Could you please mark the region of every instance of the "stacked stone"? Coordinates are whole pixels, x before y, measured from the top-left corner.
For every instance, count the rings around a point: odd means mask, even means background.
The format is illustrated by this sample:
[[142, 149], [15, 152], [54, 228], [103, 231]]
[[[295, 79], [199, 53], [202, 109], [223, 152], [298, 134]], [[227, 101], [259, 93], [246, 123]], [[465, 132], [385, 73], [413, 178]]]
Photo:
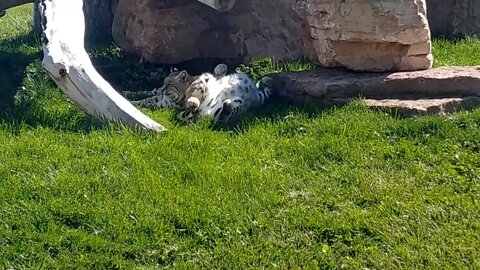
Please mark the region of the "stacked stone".
[[358, 71], [399, 71], [422, 70], [431, 68], [433, 60], [431, 52], [431, 43], [429, 26], [426, 16], [426, 5], [424, 0], [385, 0], [381, 1], [365, 0], [302, 0], [297, 2], [297, 10], [303, 21], [305, 31], [304, 42], [311, 58], [326, 67], [343, 67]]

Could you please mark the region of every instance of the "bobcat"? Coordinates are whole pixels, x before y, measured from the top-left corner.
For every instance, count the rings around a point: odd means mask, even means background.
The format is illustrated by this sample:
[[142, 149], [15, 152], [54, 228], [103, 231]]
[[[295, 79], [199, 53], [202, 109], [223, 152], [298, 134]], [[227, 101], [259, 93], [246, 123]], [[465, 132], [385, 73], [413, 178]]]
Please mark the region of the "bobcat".
[[[132, 104], [138, 107], [162, 108], [185, 109], [185, 100], [187, 88], [200, 76], [191, 76], [187, 71], [184, 70], [180, 71], [173, 71], [164, 79], [164, 83], [162, 87], [154, 89], [150, 91], [133, 92], [127, 91], [122, 92], [123, 96], [128, 96], [134, 94], [148, 95], [149, 97], [136, 101], [129, 100]], [[214, 75], [218, 78], [225, 75], [227, 71], [227, 66], [224, 64], [218, 64], [214, 70]]]
[[[164, 85], [151, 91], [137, 92], [136, 93], [150, 95], [150, 97], [137, 101], [129, 101], [134, 105], [140, 107], [184, 109], [176, 117], [183, 122], [189, 123], [194, 121], [201, 117], [208, 116], [212, 117], [215, 122], [227, 123], [235, 121], [240, 115], [249, 109], [264, 104], [271, 94], [271, 90], [268, 86], [270, 77], [264, 77], [256, 86], [250, 77], [242, 72], [238, 72], [227, 75], [227, 66], [224, 64], [220, 64], [215, 67], [213, 74], [209, 73], [205, 73], [199, 76], [191, 76], [186, 70], [178, 71], [172, 71], [164, 80]], [[127, 95], [135, 93], [125, 91], [123, 94]]]
[[271, 89], [267, 85], [270, 83], [271, 77], [265, 77], [256, 85], [250, 77], [242, 72], [237, 72], [226, 76], [226, 67], [220, 65], [216, 67], [224, 73], [216, 72], [215, 76], [209, 73], [205, 73], [199, 76], [186, 90], [185, 107], [187, 108], [176, 116], [181, 121], [189, 123], [206, 116], [213, 118], [214, 122], [219, 122], [223, 124], [236, 121], [240, 115], [244, 113], [251, 108], [257, 107], [265, 103], [272, 93]]

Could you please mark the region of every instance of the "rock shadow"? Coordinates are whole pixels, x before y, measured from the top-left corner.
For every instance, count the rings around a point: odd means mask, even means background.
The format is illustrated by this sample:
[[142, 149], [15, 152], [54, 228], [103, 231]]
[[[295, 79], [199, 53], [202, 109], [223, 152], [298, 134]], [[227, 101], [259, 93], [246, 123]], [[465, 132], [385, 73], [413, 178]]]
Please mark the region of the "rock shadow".
[[82, 113], [75, 109], [71, 109], [74, 105], [70, 103], [59, 105], [54, 102], [64, 99], [63, 93], [56, 91], [56, 86], [42, 66], [41, 62], [43, 57], [40, 40], [40, 37], [32, 31], [31, 32], [13, 39], [5, 40], [0, 42], [0, 122], [6, 123], [9, 129], [14, 133], [19, 132], [23, 123], [32, 127], [40, 126], [58, 130], [85, 131], [94, 128], [93, 122], [89, 117], [85, 117]]
[[11, 40], [0, 42], [0, 83], [1, 81], [0, 90], [0, 114], [4, 116], [12, 114], [14, 107], [14, 98], [18, 90], [21, 86], [25, 75], [26, 68], [36, 60], [41, 59], [41, 52], [21, 53], [18, 48], [26, 45], [30, 46], [36, 44], [38, 41], [34, 35], [30, 33]]

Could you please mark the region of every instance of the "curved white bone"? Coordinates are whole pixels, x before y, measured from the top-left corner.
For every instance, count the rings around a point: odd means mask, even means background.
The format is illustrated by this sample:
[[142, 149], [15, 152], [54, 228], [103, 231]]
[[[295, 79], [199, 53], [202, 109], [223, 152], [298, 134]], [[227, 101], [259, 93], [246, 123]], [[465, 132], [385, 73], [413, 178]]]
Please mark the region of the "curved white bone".
[[196, 0], [215, 9], [221, 11], [226, 11], [231, 10], [234, 6], [236, 1], [234, 0]]
[[142, 113], [123, 97], [97, 72], [84, 48], [85, 21], [83, 11], [83, 0], [40, 0], [39, 6], [42, 24], [42, 44], [44, 53], [43, 66], [48, 71], [58, 87], [86, 113], [104, 121], [119, 121], [131, 127], [137, 127], [158, 132], [166, 129]]

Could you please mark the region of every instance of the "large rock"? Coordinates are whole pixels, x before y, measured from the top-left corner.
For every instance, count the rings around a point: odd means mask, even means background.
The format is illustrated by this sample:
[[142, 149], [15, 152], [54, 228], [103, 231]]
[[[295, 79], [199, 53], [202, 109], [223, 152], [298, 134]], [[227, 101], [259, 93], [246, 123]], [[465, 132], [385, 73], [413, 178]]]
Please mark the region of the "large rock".
[[266, 56], [272, 56], [278, 59], [294, 59], [304, 55], [301, 33], [301, 25], [299, 19], [294, 10], [296, 0], [244, 0], [238, 1], [235, 7], [227, 12], [219, 12], [197, 2], [188, 0], [164, 1], [154, 0], [120, 0], [113, 24], [113, 38], [119, 46], [128, 52], [142, 56], [151, 63], [176, 63], [198, 58], [222, 58], [237, 59], [242, 62]]
[[298, 0], [297, 5], [297, 10], [303, 21], [305, 29], [305, 45], [309, 50], [309, 54], [312, 59], [327, 67], [343, 67], [354, 70], [365, 71], [400, 71], [429, 69], [433, 61], [431, 50], [430, 32], [426, 15], [426, 7], [425, 0], [321, 0]]
[[476, 0], [427, 0], [428, 14], [431, 29], [434, 36], [444, 36], [448, 37], [459, 36], [480, 35], [480, 1]]
[[469, 108], [480, 105], [480, 67], [447, 67], [420, 71], [385, 73], [362, 73], [323, 68], [305, 72], [283, 72], [271, 75], [271, 85], [278, 93], [282, 97], [310, 106], [327, 105], [341, 105], [358, 98], [365, 98], [368, 105], [372, 107], [401, 108], [408, 112], [431, 113], [447, 112], [460, 108]]

